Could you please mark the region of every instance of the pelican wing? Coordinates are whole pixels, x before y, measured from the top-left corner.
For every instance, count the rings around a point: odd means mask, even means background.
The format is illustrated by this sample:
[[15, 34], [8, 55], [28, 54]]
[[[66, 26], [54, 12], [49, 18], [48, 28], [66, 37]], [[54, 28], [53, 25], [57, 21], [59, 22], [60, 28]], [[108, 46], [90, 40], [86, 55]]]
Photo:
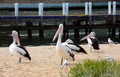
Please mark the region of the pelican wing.
[[66, 43], [63, 43], [61, 44], [68, 47], [72, 50], [80, 50], [80, 48], [75, 45]]
[[99, 40], [98, 42], [97, 38], [90, 38], [92, 42], [93, 49], [99, 50], [100, 49], [99, 46]]
[[69, 48], [73, 51], [80, 52], [82, 52], [86, 54], [88, 53], [83, 49], [85, 48], [80, 47], [82, 46], [76, 45], [73, 43], [68, 43], [65, 42], [61, 44]]
[[22, 46], [17, 46], [16, 48], [18, 49], [16, 51], [21, 55], [28, 58], [30, 61], [31, 59], [31, 58], [27, 50]]
[[74, 60], [74, 55], [75, 54], [71, 53], [71, 51], [68, 51], [69, 54], [72, 58], [74, 62], [75, 58]]
[[21, 55], [25, 55], [26, 53], [24, 49], [20, 46], [16, 46], [15, 49], [17, 52], [18, 53]]
[[70, 57], [74, 60], [75, 60], [74, 57], [73, 51], [68, 47], [62, 44], [62, 46], [65, 52], [67, 52], [67, 55], [68, 53]]

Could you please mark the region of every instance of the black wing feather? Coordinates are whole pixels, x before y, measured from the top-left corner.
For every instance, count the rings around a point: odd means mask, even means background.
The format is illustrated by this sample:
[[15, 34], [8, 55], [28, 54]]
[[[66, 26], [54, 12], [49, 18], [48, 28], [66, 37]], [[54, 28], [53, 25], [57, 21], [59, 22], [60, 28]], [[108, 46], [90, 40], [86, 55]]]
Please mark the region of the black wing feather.
[[95, 38], [90, 38], [92, 42], [93, 49], [97, 50], [101, 49], [99, 47], [99, 41]]
[[87, 54], [87, 53], [84, 48], [80, 46], [73, 43], [69, 43], [67, 44], [74, 45], [77, 47], [79, 47], [79, 50], [77, 50], [73, 49], [66, 45], [68, 47], [72, 50], [77, 52], [81, 52]]
[[72, 52], [71, 54], [69, 50], [68, 52], [69, 54], [72, 58], [74, 62], [75, 58], [74, 60], [74, 54]]
[[30, 61], [31, 59], [31, 58], [27, 50], [22, 46], [17, 46], [19, 47], [25, 51], [26, 53], [24, 56], [23, 54], [19, 52], [19, 53], [25, 57], [27, 57]]

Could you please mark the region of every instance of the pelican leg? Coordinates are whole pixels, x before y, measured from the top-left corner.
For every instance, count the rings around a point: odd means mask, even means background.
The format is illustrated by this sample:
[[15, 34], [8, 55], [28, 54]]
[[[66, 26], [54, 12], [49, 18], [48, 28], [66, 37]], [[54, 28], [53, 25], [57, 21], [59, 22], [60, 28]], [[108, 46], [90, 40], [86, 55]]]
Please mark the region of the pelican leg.
[[63, 62], [63, 58], [61, 58], [61, 66]]
[[92, 47], [90, 47], [90, 51], [92, 52]]
[[65, 60], [62, 65], [61, 67], [62, 69], [67, 66], [68, 66], [69, 63], [68, 60]]
[[17, 63], [21, 63], [21, 59], [20, 57]]

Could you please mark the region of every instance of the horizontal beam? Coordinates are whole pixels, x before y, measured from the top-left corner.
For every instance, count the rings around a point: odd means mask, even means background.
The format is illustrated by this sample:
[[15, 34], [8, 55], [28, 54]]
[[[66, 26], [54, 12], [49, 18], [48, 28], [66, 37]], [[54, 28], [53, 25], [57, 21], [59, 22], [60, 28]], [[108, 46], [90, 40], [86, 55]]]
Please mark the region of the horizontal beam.
[[[27, 8], [28, 9], [36, 9], [34, 8], [38, 9], [38, 4], [18, 4], [18, 8], [21, 9], [22, 8], [23, 9]], [[44, 8], [62, 8], [62, 3], [53, 3], [55, 4], [51, 3], [44, 3], [43, 9]], [[108, 2], [93, 2], [92, 6], [95, 7], [101, 7], [108, 6]], [[14, 4], [0, 4], [0, 9], [14, 9]], [[69, 3], [69, 8], [74, 7], [85, 7], [85, 3]], [[116, 5], [120, 6], [120, 2], [117, 2]]]
[[[71, 16], [73, 15], [68, 16], [58, 15], [46, 15], [42, 16], [0, 16], [0, 19], [14, 19], [18, 18], [22, 19], [31, 18], [35, 19], [33, 18], [38, 19], [42, 17], [45, 18], [49, 18], [47, 19], [52, 18], [67, 18], [65, 17], [72, 18], [82, 18], [80, 17], [88, 18], [90, 16], [88, 15], [77, 15]], [[120, 16], [120, 14], [113, 15], [111, 14], [99, 14], [101, 15], [97, 14], [99, 15], [95, 14], [92, 14], [92, 16], [93, 18], [98, 17], [99, 18], [100, 16], [100, 18], [104, 17], [108, 17], [117, 16], [115, 17]]]
[[[29, 30], [27, 29], [32, 30], [37, 30], [41, 29], [44, 30], [57, 29], [58, 27], [58, 25], [43, 25], [42, 27], [38, 26], [33, 26], [35, 25], [28, 27], [30, 26], [0, 26], [0, 30], [15, 30], [13, 29], [22, 30]], [[70, 29], [102, 29], [115, 28], [120, 28], [120, 24], [110, 24], [112, 25], [108, 24], [101, 24], [99, 25], [69, 25], [65, 28]]]

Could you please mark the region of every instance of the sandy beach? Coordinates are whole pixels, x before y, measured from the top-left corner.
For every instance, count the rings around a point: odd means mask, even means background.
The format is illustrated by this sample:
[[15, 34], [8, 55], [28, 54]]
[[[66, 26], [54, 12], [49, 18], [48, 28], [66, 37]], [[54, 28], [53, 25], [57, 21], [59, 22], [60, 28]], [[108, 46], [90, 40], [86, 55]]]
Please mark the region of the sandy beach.
[[60, 59], [58, 55], [56, 54], [55, 47], [54, 45], [48, 46], [25, 46], [28, 51], [29, 52], [32, 59], [31, 61], [30, 61], [26, 59], [22, 59], [22, 63], [21, 64], [17, 64], [18, 57], [14, 56], [11, 55], [8, 49], [8, 47], [0, 47], [0, 77], [67, 77], [67, 73], [68, 73], [70, 68], [76, 64], [74, 63], [82, 62], [87, 59], [94, 59], [96, 60], [105, 59], [105, 55], [108, 55], [116, 60], [120, 60], [120, 44], [117, 44], [110, 46], [107, 44], [100, 44], [100, 51], [98, 51], [90, 52], [89, 46], [87, 44], [85, 45], [79, 45], [81, 46], [86, 50], [88, 54], [79, 53], [75, 53], [75, 61], [70, 61], [70, 65], [62, 70], [61, 69], [60, 63]]

